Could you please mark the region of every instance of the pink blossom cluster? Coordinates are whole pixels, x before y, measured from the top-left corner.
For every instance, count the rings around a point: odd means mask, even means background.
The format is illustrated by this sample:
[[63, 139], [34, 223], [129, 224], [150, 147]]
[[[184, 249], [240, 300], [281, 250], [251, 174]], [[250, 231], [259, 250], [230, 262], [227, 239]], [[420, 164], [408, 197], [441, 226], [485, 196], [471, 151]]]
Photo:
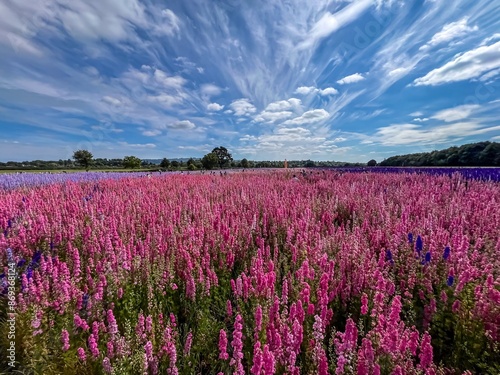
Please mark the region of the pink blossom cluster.
[[[0, 283], [0, 293], [6, 290], [7, 261], [16, 261], [19, 278], [16, 291], [17, 318], [24, 328], [22, 342], [52, 346], [46, 350], [76, 364], [78, 373], [113, 373], [117, 368], [128, 373], [175, 374], [183, 373], [264, 374], [345, 374], [478, 373], [473, 348], [489, 349], [490, 361], [497, 361], [500, 336], [500, 184], [495, 182], [469, 181], [458, 175], [452, 177], [411, 174], [340, 173], [333, 171], [313, 171], [295, 181], [287, 170], [219, 175], [160, 175], [149, 178], [106, 179], [89, 182], [68, 182], [0, 191], [0, 261], [5, 268]], [[47, 361], [39, 349], [24, 351], [24, 365]]]

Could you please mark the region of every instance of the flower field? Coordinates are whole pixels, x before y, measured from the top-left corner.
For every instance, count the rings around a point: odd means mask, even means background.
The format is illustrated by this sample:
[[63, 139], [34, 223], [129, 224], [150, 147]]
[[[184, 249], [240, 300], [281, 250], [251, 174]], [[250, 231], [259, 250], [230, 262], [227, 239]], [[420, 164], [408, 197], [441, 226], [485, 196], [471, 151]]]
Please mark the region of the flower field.
[[13, 371], [3, 359], [9, 348], [8, 264], [15, 264], [15, 370], [27, 374], [459, 374], [500, 374], [500, 183], [491, 181], [468, 180], [457, 174], [446, 176], [426, 174], [313, 171], [295, 181], [288, 171], [246, 172], [223, 176], [166, 174], [145, 178], [128, 176], [57, 181], [53, 183], [10, 185], [0, 191], [0, 261], [4, 269], [0, 279], [0, 367], [0, 371]]

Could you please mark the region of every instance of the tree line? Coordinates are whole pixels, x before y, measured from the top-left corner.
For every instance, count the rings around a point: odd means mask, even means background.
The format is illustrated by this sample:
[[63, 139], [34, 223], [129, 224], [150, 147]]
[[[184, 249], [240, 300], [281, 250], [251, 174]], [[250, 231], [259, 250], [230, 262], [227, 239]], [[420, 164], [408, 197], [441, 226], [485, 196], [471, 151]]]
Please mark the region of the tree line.
[[381, 162], [379, 166], [410, 166], [414, 167], [423, 166], [500, 166], [500, 143], [496, 142], [490, 142], [486, 141], [476, 143], [466, 144], [458, 147], [456, 146], [441, 150], [423, 153], [415, 153], [390, 157]]
[[[94, 158], [93, 154], [87, 150], [76, 150], [73, 154], [73, 158], [64, 160], [52, 161], [39, 160], [18, 162], [11, 161], [4, 163], [0, 161], [0, 170], [66, 170], [83, 169], [87, 170], [94, 169], [145, 169], [153, 171], [158, 169], [171, 171], [176, 170], [208, 170], [230, 168], [284, 168], [284, 161], [254, 161], [244, 158], [240, 160], [234, 160], [231, 154], [226, 147], [220, 146], [200, 158], [190, 158], [186, 161], [163, 159], [159, 162], [154, 163], [148, 160], [142, 160], [136, 156], [126, 156], [122, 159], [118, 158], [106, 159], [108, 158]], [[293, 160], [287, 162], [289, 168], [330, 167], [364, 166], [364, 163], [352, 163], [332, 161]]]

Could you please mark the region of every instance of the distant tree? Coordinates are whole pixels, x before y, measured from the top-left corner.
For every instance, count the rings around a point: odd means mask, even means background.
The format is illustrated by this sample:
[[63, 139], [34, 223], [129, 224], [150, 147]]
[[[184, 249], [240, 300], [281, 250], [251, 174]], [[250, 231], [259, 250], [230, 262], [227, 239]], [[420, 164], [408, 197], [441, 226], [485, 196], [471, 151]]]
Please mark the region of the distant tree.
[[175, 160], [174, 160], [169, 164], [174, 168], [178, 168], [180, 165], [179, 161]]
[[204, 168], [210, 170], [216, 167], [219, 163], [219, 159], [217, 155], [213, 152], [210, 153], [205, 155], [202, 159], [202, 163]]
[[249, 161], [245, 158], [241, 160], [240, 164], [242, 168], [249, 168]]
[[132, 168], [130, 169], [140, 168], [141, 166], [141, 159], [135, 156], [125, 156], [122, 163], [125, 168]]
[[311, 160], [307, 160], [304, 166], [309, 168], [310, 167], [314, 167], [316, 166], [315, 162]]
[[87, 150], [78, 150], [74, 152], [73, 157], [76, 163], [84, 168], [88, 171], [93, 161], [93, 157], [92, 153]]
[[168, 169], [170, 165], [170, 161], [166, 158], [163, 158], [160, 164], [160, 167], [166, 169]]
[[369, 167], [373, 167], [377, 165], [377, 164], [376, 160], [372, 159], [370, 161], [369, 160], [367, 164]]
[[193, 163], [192, 164], [188, 164], [188, 170], [193, 171], [197, 169], [196, 165]]
[[225, 147], [221, 146], [213, 149], [211, 153], [215, 154], [217, 156], [218, 162], [219, 167], [221, 168], [227, 163], [231, 162], [233, 159], [231, 155]]
[[500, 143], [494, 142], [477, 142], [479, 143], [466, 144], [458, 147], [456, 146], [445, 149], [428, 153], [420, 153], [394, 156], [384, 160], [380, 165], [385, 166], [500, 166]]
[[193, 158], [189, 158], [191, 159], [188, 159], [187, 163], [186, 163], [188, 167], [191, 165], [195, 165], [195, 162]]

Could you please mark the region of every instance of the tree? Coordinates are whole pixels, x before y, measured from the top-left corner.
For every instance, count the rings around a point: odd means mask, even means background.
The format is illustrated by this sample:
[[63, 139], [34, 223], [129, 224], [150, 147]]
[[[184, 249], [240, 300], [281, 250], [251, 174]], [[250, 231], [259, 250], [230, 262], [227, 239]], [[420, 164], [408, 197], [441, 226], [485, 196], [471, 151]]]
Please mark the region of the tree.
[[190, 158], [187, 162], [187, 166], [189, 167], [191, 165], [195, 165], [195, 162], [193, 158]]
[[240, 164], [242, 168], [249, 168], [249, 161], [245, 158], [241, 160]]
[[123, 166], [126, 168], [130, 168], [132, 169], [141, 167], [141, 159], [135, 156], [125, 156], [123, 160]]
[[179, 161], [175, 160], [174, 160], [169, 164], [174, 168], [178, 168], [180, 165]]
[[372, 159], [366, 164], [370, 167], [373, 167], [377, 165], [377, 164], [376, 160]]
[[87, 150], [82, 150], [84, 149], [80, 150], [74, 151], [73, 158], [77, 164], [83, 167], [88, 171], [93, 161], [93, 155]]
[[233, 159], [231, 155], [225, 147], [221, 146], [213, 149], [211, 153], [215, 154], [218, 160], [218, 164], [221, 169], [226, 163], [227, 163], [232, 161]]
[[163, 158], [163, 159], [160, 164], [160, 167], [166, 169], [168, 169], [170, 165], [170, 161], [166, 158]]
[[202, 159], [202, 163], [204, 168], [209, 170], [215, 168], [219, 163], [219, 159], [217, 155], [213, 152], [210, 153], [205, 155]]

